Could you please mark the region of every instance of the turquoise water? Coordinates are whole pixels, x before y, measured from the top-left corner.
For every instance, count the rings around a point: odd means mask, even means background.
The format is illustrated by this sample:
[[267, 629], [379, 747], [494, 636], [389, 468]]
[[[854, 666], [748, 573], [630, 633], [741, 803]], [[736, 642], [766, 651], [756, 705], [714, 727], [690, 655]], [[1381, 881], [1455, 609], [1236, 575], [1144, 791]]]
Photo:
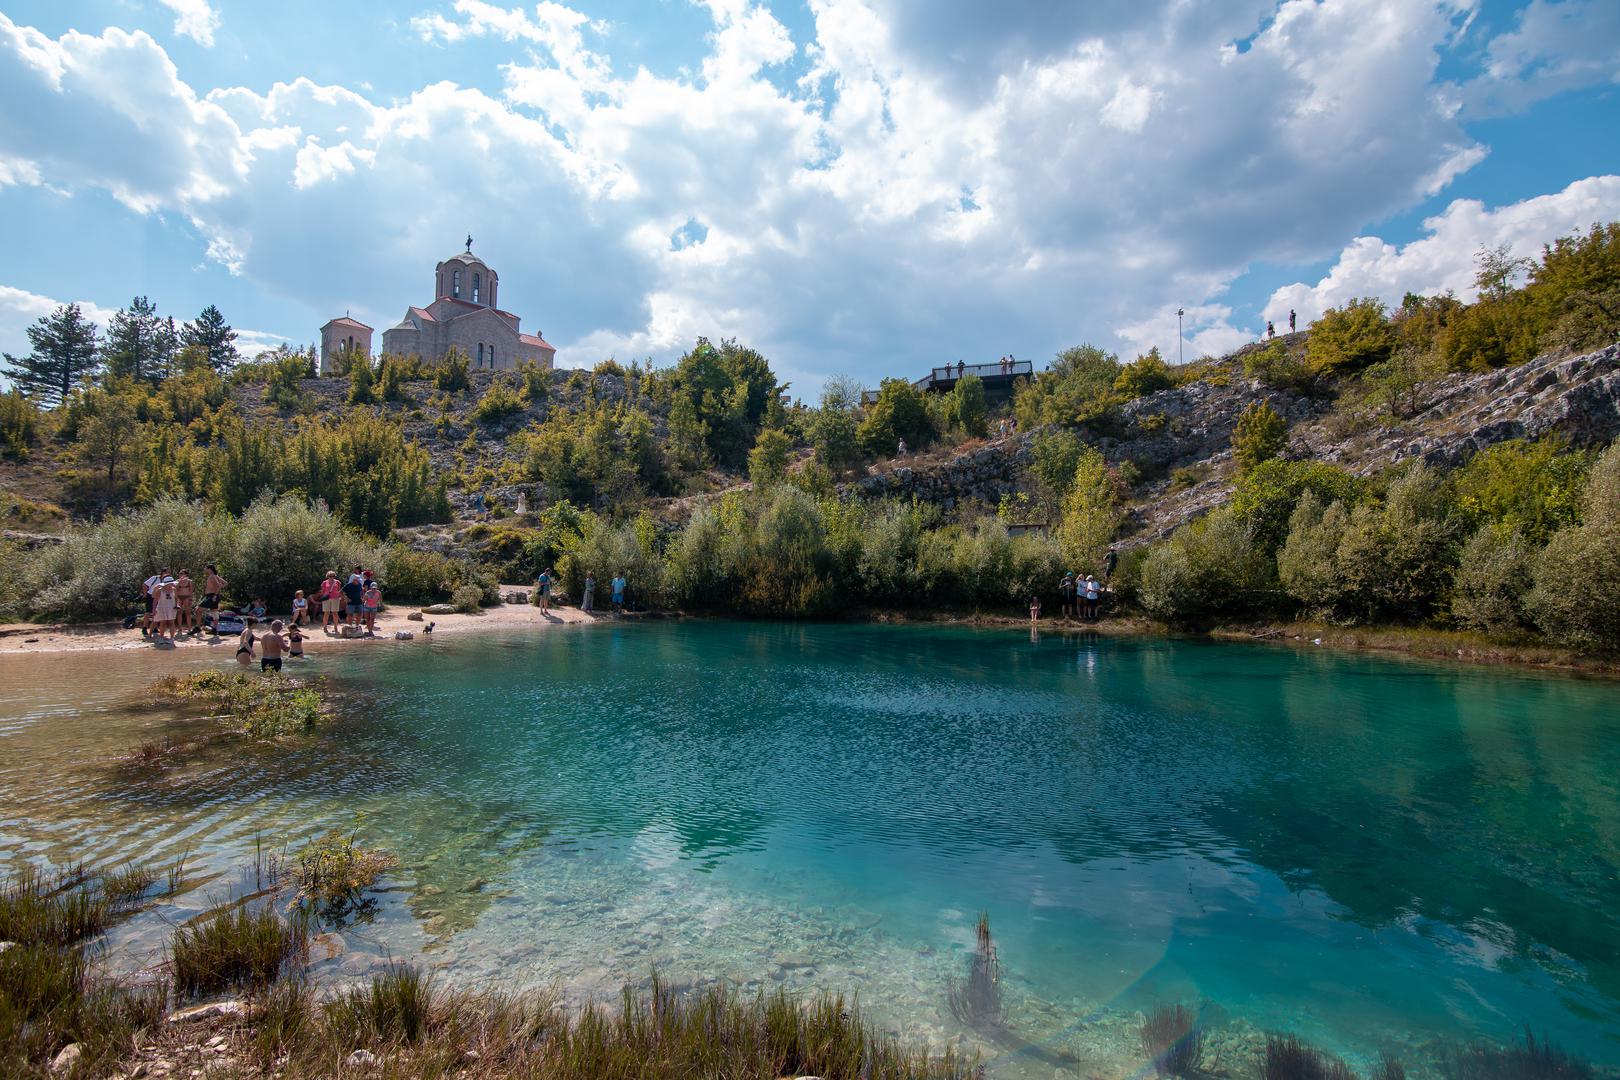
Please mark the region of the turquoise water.
[[[854, 992], [884, 1023], [938, 1042], [965, 1037], [946, 1006], [945, 988], [964, 963], [978, 911], [988, 911], [1003, 965], [1013, 1036], [975, 1042], [1004, 1075], [1041, 1075], [1059, 1066], [1124, 1075], [1136, 1065], [1134, 1013], [1161, 999], [1203, 1003], [1225, 1065], [1243, 1071], [1261, 1030], [1293, 1029], [1360, 1063], [1393, 1046], [1420, 1065], [1439, 1039], [1507, 1039], [1525, 1023], [1603, 1064], [1620, 1064], [1620, 684], [1273, 647], [922, 628], [678, 622], [483, 635], [335, 650], [308, 665], [354, 695], [333, 728], [301, 747], [198, 752], [160, 774], [114, 762], [111, 750], [187, 726], [137, 702], [145, 679], [191, 662], [176, 654], [98, 657], [92, 681], [81, 658], [0, 660], [0, 857], [164, 857], [188, 848], [201, 884], [180, 905], [200, 908], [230, 889], [255, 840], [350, 824], [400, 853], [403, 864], [374, 923], [356, 928], [323, 968], [333, 979], [363, 974], [378, 955], [417, 957], [453, 983], [563, 983], [576, 998], [604, 995], [655, 967], [675, 978]], [[173, 913], [131, 927], [120, 947], [132, 967], [148, 961]]]

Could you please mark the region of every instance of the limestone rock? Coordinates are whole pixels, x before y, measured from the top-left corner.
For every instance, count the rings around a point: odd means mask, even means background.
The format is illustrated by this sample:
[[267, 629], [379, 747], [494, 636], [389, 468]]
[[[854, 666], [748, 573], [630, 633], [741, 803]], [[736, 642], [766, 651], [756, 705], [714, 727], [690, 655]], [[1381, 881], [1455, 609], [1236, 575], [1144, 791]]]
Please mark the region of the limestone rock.
[[75, 1065], [81, 1054], [81, 1046], [77, 1043], [70, 1043], [59, 1051], [53, 1059], [50, 1066], [50, 1072], [55, 1073], [67, 1071]]
[[345, 1059], [345, 1065], [350, 1068], [357, 1069], [368, 1069], [376, 1067], [379, 1063], [377, 1056], [369, 1050], [357, 1049], [350, 1053]]
[[435, 604], [423, 608], [422, 613], [428, 615], [448, 615], [457, 613], [457, 609], [454, 605], [448, 604]]
[[171, 1013], [166, 1020], [171, 1024], [181, 1024], [218, 1019], [241, 1019], [248, 1016], [249, 1008], [244, 1002], [232, 1000], [199, 1005]]
[[412, 611], [407, 616], [407, 621], [423, 621], [424, 616], [421, 611]]

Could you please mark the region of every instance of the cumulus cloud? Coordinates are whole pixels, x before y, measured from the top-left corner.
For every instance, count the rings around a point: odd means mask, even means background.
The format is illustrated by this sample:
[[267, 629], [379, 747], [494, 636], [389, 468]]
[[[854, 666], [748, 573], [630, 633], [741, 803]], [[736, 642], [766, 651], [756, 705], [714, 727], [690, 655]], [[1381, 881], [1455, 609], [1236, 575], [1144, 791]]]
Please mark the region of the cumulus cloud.
[[1277, 288], [1266, 305], [1263, 317], [1285, 324], [1289, 308], [1295, 309], [1302, 324], [1356, 297], [1377, 297], [1394, 307], [1407, 292], [1429, 295], [1449, 292], [1468, 302], [1476, 299], [1477, 254], [1483, 249], [1507, 246], [1514, 257], [1533, 258], [1552, 239], [1584, 230], [1596, 222], [1620, 219], [1620, 176], [1608, 175], [1579, 180], [1559, 192], [1492, 209], [1477, 200], [1457, 200], [1422, 224], [1425, 236], [1399, 247], [1372, 236], [1358, 237], [1343, 249], [1328, 274], [1313, 285], [1301, 282]]
[[[10, 286], [0, 285], [0, 343], [0, 347], [15, 354], [28, 351], [29, 346], [25, 331], [41, 317], [48, 315], [59, 307], [72, 301], [58, 300]], [[104, 328], [115, 311], [88, 301], [77, 301], [84, 317]]]
[[195, 93], [150, 36], [117, 30], [52, 38], [0, 16], [0, 91], [14, 107], [0, 121], [0, 183], [106, 189], [137, 212], [177, 211], [205, 237], [209, 257], [318, 313], [350, 309], [376, 326], [390, 326], [407, 304], [426, 300], [432, 266], [470, 229], [502, 275], [502, 301], [559, 346], [564, 362], [677, 354], [699, 334], [742, 337], [761, 348], [806, 391], [840, 370], [870, 379], [944, 360], [1047, 353], [1088, 338], [1115, 348], [1174, 343], [1174, 308], [1187, 306], [1190, 351], [1216, 351], [1239, 336], [1221, 295], [1252, 262], [1316, 261], [1369, 222], [1416, 204], [1483, 156], [1434, 80], [1439, 59], [1473, 12], [1470, 0], [1394, 4], [1367, 0], [1254, 0], [1244, 4], [1026, 5], [994, 15], [967, 0], [809, 0], [815, 32], [800, 42], [757, 0], [704, 0], [711, 26], [702, 63], [675, 76], [614, 69], [614, 29], [554, 0], [523, 7], [455, 0], [411, 20], [418, 37], [446, 49], [509, 44], [499, 95], [442, 81], [391, 100], [304, 80]]
[[192, 39], [204, 47], [213, 47], [214, 35], [220, 24], [220, 15], [204, 0], [159, 0], [163, 5], [175, 14], [174, 32]]

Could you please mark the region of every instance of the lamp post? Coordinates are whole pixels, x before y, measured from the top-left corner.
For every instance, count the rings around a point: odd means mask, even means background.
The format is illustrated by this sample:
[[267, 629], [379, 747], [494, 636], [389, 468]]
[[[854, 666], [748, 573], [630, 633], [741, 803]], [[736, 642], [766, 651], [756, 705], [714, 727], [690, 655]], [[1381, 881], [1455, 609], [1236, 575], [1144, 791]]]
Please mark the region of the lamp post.
[[1183, 349], [1182, 321], [1184, 314], [1184, 309], [1179, 307], [1176, 313], [1178, 317], [1178, 367], [1184, 362]]

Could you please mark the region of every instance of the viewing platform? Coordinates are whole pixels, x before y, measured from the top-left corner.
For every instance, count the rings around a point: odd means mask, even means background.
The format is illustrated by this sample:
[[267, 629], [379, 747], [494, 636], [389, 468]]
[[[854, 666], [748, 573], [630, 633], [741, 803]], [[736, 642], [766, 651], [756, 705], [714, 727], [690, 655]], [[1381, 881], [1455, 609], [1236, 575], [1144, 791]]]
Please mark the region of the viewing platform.
[[[912, 387], [924, 393], [947, 393], [954, 388], [958, 381], [968, 375], [977, 376], [983, 383], [987, 401], [993, 404], [1010, 399], [1015, 381], [1019, 378], [1032, 378], [1035, 369], [1031, 361], [1008, 360], [989, 363], [969, 364], [963, 363], [933, 367], [926, 376], [913, 381]], [[870, 404], [876, 400], [878, 391], [868, 390], [863, 395], [863, 403]]]

